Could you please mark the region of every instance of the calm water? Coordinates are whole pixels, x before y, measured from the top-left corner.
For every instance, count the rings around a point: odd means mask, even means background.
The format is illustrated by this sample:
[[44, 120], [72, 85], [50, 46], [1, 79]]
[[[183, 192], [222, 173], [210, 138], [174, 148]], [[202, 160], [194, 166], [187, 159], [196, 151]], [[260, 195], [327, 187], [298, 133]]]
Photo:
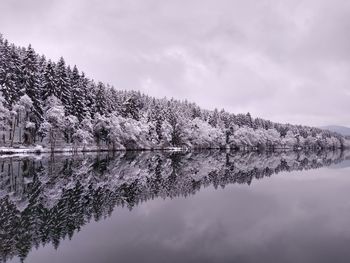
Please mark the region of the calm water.
[[127, 152], [114, 155], [102, 154], [97, 155], [59, 156], [52, 158], [43, 156], [0, 158], [0, 262], [83, 262], [270, 262], [350, 262], [350, 154], [346, 152], [243, 154], [220, 152], [176, 153]]

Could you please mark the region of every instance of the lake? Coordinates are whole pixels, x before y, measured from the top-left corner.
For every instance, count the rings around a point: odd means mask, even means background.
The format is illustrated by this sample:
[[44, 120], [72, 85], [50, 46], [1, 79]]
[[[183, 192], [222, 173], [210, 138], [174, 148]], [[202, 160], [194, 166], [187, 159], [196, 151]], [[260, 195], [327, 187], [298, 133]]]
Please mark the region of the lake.
[[350, 227], [350, 153], [338, 151], [265, 153], [243, 153], [219, 151], [200, 151], [191, 153], [175, 152], [128, 152], [50, 156], [40, 155], [18, 156], [1, 156], [0, 164], [0, 262], [52, 263], [65, 262], [286, 262], [350, 262]]

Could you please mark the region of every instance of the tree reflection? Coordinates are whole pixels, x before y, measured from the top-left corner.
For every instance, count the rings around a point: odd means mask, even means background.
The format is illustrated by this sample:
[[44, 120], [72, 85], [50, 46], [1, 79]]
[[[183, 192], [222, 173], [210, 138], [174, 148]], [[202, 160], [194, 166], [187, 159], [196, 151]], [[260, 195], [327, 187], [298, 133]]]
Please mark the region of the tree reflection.
[[110, 216], [116, 206], [126, 207], [130, 210], [140, 203], [157, 197], [166, 198], [184, 197], [194, 194], [202, 188], [212, 185], [216, 188], [224, 187], [228, 184], [250, 184], [254, 181], [280, 172], [318, 168], [340, 162], [345, 159], [349, 159], [348, 153], [340, 151], [325, 152], [256, 153], [244, 153], [203, 151], [190, 153], [176, 152], [127, 152], [112, 155], [108, 154], [73, 156], [55, 156], [55, 158], [37, 157], [10, 157], [0, 159], [0, 262], [5, 262], [16, 255], [23, 261], [33, 247], [37, 247], [51, 243], [57, 249], [61, 240], [67, 238], [71, 239], [73, 235], [91, 220], [97, 221], [106, 217]]

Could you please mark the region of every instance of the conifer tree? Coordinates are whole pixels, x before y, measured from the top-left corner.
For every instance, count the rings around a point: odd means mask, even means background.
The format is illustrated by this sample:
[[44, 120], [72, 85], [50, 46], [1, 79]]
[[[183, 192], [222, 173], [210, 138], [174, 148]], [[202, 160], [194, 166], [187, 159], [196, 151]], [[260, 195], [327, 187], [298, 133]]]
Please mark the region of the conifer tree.
[[71, 107], [70, 114], [76, 116], [79, 120], [80, 122], [84, 117], [85, 107], [83, 91], [82, 82], [78, 70], [76, 66], [74, 66], [71, 77]]
[[122, 106], [122, 116], [126, 118], [131, 118], [138, 121], [139, 119], [140, 121], [140, 113], [141, 103], [138, 95], [134, 93], [132, 93], [127, 97]]
[[106, 111], [106, 103], [105, 88], [104, 84], [101, 82], [99, 82], [96, 88], [95, 103], [95, 113], [99, 113], [101, 115], [105, 115]]
[[21, 86], [25, 94], [29, 96], [33, 103], [33, 113], [32, 118], [38, 127], [42, 118], [42, 101], [40, 97], [41, 93], [40, 81], [40, 77], [38, 69], [37, 56], [30, 44], [25, 53], [21, 69]]
[[55, 65], [50, 61], [49, 60], [46, 66], [43, 75], [42, 95], [42, 100], [45, 101], [46, 101], [47, 98], [51, 96], [59, 97], [59, 93], [57, 88], [55, 70]]
[[58, 93], [58, 97], [62, 103], [66, 110], [68, 110], [70, 106], [71, 100], [70, 98], [71, 94], [69, 84], [69, 79], [68, 77], [66, 65], [64, 60], [62, 56], [56, 66], [56, 82]]
[[21, 90], [21, 63], [20, 59], [19, 54], [14, 45], [9, 45], [7, 40], [3, 41], [3, 43], [0, 43], [0, 83], [1, 91], [5, 99], [6, 106], [9, 107], [17, 101], [23, 94]]
[[80, 81], [80, 85], [82, 90], [84, 102], [84, 116], [88, 116], [90, 117], [94, 115], [95, 111], [95, 89], [96, 91], [95, 83], [86, 78], [84, 72], [82, 72], [81, 75]]
[[210, 114], [209, 120], [209, 124], [214, 127], [216, 127], [218, 125], [218, 121], [219, 115], [218, 110], [215, 108], [211, 115]]

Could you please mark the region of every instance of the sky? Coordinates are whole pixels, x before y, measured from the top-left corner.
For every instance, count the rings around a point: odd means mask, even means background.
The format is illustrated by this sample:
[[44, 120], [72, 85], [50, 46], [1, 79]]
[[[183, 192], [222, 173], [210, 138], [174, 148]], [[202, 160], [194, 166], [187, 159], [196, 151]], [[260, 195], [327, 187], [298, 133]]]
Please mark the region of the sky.
[[254, 117], [260, 117], [279, 122], [318, 126], [329, 125], [350, 125], [350, 0], [184, 0], [50, 0], [0, 0], [0, 33], [11, 42], [21, 46], [32, 45], [37, 52], [55, 61], [62, 55], [68, 64], [75, 65], [89, 77], [113, 85], [116, 89], [136, 90], [160, 98], [164, 97], [188, 100], [208, 109], [223, 108], [233, 113], [250, 113]]

